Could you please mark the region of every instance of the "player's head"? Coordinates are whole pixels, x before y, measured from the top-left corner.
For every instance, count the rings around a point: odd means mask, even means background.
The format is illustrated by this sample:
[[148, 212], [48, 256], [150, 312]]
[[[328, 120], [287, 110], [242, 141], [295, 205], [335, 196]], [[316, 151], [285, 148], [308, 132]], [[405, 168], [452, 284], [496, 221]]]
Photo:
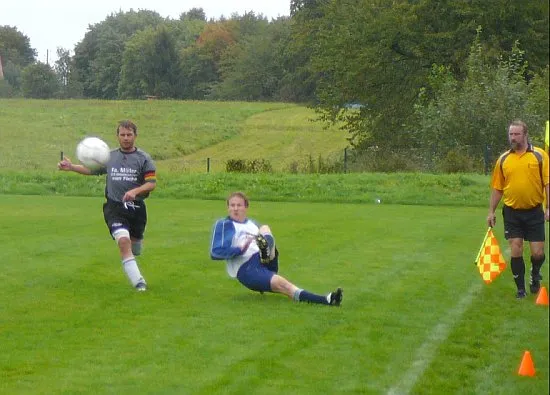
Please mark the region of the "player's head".
[[523, 121], [519, 120], [514, 120], [509, 124], [508, 131], [508, 137], [510, 145], [513, 150], [521, 150], [527, 147], [528, 143], [528, 130], [527, 126]]
[[118, 123], [117, 130], [117, 135], [119, 135], [121, 128], [128, 130], [133, 131], [134, 135], [138, 136], [137, 135], [137, 127], [132, 121], [128, 120], [123, 120]]
[[117, 137], [121, 150], [126, 152], [130, 152], [135, 150], [135, 141], [137, 134], [137, 126], [132, 122], [128, 120], [123, 121], [119, 122], [117, 129]]
[[243, 192], [237, 191], [231, 193], [226, 200], [227, 205], [229, 206], [229, 203], [232, 198], [237, 197], [243, 200], [244, 204], [244, 205], [247, 209], [249, 205], [249, 201], [247, 197]]
[[229, 217], [233, 220], [240, 222], [244, 222], [246, 219], [247, 211], [249, 204], [248, 199], [244, 193], [240, 192], [232, 192], [227, 199], [227, 206]]

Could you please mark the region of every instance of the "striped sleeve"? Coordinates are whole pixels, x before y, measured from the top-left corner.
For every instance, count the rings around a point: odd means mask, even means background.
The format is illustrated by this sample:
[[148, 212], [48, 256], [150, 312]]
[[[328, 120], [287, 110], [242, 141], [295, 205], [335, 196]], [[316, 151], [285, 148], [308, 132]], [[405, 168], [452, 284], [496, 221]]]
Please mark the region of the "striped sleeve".
[[153, 171], [149, 171], [145, 172], [144, 177], [144, 181], [147, 182], [156, 182], [156, 173], [153, 169]]
[[502, 170], [503, 164], [504, 159], [508, 156], [506, 152], [505, 154], [501, 155], [497, 161], [495, 165], [491, 179], [490, 186], [495, 189], [500, 191], [504, 190], [505, 178]]
[[232, 246], [232, 241], [235, 234], [235, 228], [231, 220], [221, 219], [215, 223], [212, 236], [210, 251], [211, 260], [226, 260], [234, 257], [242, 253], [240, 248]]

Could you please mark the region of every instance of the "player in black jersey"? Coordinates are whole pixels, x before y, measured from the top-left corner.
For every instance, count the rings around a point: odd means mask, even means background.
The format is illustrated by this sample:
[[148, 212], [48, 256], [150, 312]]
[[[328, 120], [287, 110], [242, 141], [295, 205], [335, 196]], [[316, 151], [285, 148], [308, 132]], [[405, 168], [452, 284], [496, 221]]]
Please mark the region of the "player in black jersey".
[[141, 254], [142, 246], [147, 219], [145, 200], [156, 187], [156, 167], [150, 155], [135, 146], [135, 142], [137, 135], [137, 127], [133, 122], [126, 120], [119, 123], [117, 127], [117, 137], [120, 147], [112, 151], [108, 162], [106, 166], [97, 170], [92, 170], [84, 166], [71, 163], [70, 159], [65, 157], [58, 164], [59, 169], [65, 171], [71, 171], [85, 175], [93, 175], [106, 174], [106, 182], [105, 193], [106, 201], [103, 206], [104, 218], [112, 237], [117, 243], [120, 253], [124, 270], [132, 285], [139, 291], [147, 290], [147, 284], [140, 271], [135, 257]]

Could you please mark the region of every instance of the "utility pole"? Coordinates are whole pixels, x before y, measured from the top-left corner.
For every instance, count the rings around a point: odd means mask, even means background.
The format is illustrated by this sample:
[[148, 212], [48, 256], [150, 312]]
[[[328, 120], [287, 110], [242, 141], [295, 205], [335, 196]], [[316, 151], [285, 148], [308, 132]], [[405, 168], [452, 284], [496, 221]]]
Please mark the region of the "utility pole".
[[2, 60], [0, 55], [0, 80], [3, 80], [4, 78], [2, 64]]

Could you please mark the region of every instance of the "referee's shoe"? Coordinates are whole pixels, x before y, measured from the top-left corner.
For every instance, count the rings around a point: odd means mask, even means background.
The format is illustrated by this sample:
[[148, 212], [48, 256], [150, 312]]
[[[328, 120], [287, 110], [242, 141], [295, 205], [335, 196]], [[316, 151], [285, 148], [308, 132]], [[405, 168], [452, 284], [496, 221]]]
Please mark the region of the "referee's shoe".
[[533, 274], [531, 271], [530, 282], [530, 291], [532, 294], [536, 294], [539, 292], [540, 288], [540, 282], [542, 279], [542, 275], [541, 277], [540, 273], [536, 274]]

